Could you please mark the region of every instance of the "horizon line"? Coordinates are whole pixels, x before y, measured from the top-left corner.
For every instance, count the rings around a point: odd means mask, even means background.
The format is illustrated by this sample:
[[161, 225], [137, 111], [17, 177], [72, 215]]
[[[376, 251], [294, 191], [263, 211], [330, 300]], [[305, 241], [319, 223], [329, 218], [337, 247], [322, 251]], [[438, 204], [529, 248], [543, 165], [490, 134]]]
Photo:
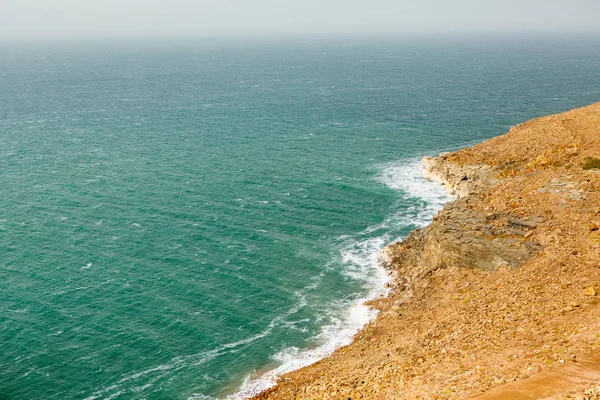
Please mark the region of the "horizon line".
[[324, 39], [335, 38], [385, 38], [396, 39], [416, 37], [445, 37], [478, 37], [485, 36], [489, 37], [514, 36], [530, 37], [535, 36], [554, 36], [558, 35], [589, 36], [600, 34], [600, 28], [593, 30], [563, 29], [559, 30], [528, 30], [524, 29], [514, 30], [482, 30], [478, 29], [470, 30], [428, 31], [363, 32], [263, 32], [222, 34], [222, 33], [211, 34], [193, 33], [151, 33], [85, 34], [74, 35], [64, 34], [46, 34], [40, 33], [25, 35], [0, 34], [0, 41], [13, 40], [40, 40], [44, 41], [57, 40], [89, 40], [106, 39], [117, 40], [138, 39], [161, 40], [159, 39], [216, 40], [288, 39], [307, 39], [320, 38]]

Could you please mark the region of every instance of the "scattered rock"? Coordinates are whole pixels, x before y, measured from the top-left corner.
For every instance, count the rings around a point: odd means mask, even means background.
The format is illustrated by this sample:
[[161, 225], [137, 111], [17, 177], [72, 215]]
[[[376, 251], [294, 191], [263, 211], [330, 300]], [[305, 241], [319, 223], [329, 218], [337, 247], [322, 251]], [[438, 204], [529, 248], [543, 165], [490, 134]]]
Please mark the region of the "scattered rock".
[[585, 295], [590, 296], [596, 296], [596, 291], [594, 287], [593, 286], [585, 289]]
[[590, 231], [597, 231], [599, 228], [597, 224], [593, 222], [590, 222], [588, 226]]
[[513, 219], [509, 219], [509, 223], [513, 225], [514, 225], [531, 229], [533, 229], [537, 227], [536, 223], [532, 221], [528, 221], [521, 219], [511, 218]]

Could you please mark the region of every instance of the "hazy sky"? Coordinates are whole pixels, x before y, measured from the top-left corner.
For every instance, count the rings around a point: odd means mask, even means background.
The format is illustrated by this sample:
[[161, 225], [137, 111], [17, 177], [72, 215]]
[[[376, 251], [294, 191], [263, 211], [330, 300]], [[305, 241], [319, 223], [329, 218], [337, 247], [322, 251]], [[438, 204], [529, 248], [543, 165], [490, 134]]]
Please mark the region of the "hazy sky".
[[163, 36], [222, 36], [331, 33], [386, 34], [409, 32], [522, 31], [600, 31], [600, 0], [0, 0], [0, 36]]

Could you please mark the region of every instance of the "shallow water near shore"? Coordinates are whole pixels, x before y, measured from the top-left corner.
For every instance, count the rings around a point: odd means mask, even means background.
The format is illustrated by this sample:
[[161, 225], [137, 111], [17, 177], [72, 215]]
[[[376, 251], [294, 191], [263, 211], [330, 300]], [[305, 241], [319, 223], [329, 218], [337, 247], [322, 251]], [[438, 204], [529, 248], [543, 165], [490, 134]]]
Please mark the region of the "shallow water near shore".
[[0, 44], [0, 130], [1, 196], [0, 236], [3, 288], [0, 309], [0, 398], [92, 399], [145, 398], [200, 399], [251, 394], [271, 384], [276, 375], [319, 359], [352, 339], [352, 335], [376, 314], [361, 302], [385, 292], [386, 275], [375, 263], [379, 249], [427, 222], [448, 198], [440, 187], [423, 181], [417, 160], [422, 156], [467, 145], [506, 132], [513, 123], [595, 102], [600, 98], [600, 41], [580, 37], [470, 40], [373, 40], [343, 39], [272, 42], [173, 42]]

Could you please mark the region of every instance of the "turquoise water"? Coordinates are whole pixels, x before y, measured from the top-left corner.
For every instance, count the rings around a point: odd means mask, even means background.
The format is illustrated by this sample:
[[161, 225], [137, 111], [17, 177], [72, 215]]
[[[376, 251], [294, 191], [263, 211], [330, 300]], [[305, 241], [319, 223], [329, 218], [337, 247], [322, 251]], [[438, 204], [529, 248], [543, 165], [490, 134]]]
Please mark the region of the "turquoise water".
[[421, 156], [466, 145], [506, 132], [511, 125], [535, 117], [600, 101], [600, 40], [589, 38], [505, 38], [461, 39], [417, 38], [401, 40], [351, 39], [225, 42], [173, 41], [0, 43], [0, 280], [0, 399], [202, 399], [248, 393], [268, 385], [275, 374], [311, 362], [350, 340], [355, 331], [375, 314], [360, 304], [363, 299], [383, 294], [386, 276], [375, 264], [379, 248], [424, 224], [447, 198], [437, 186], [422, 181], [416, 162]]

